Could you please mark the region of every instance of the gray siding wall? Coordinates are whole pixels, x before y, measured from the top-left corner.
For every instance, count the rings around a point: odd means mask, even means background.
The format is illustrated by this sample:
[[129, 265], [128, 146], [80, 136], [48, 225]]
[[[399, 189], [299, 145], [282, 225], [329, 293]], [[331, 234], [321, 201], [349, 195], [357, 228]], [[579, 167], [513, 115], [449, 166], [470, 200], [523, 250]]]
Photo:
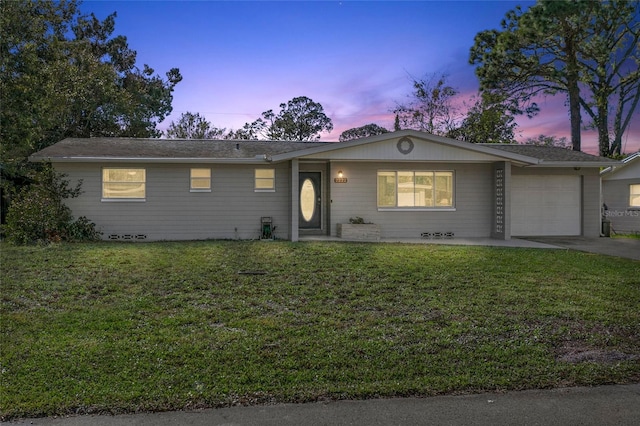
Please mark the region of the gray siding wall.
[[571, 167], [563, 168], [532, 168], [512, 167], [512, 175], [528, 175], [532, 176], [541, 175], [570, 175], [581, 176], [582, 187], [581, 200], [582, 198], [581, 217], [576, 219], [581, 221], [582, 235], [588, 237], [598, 237], [601, 232], [601, 223], [602, 217], [601, 213], [600, 192], [600, 183], [601, 181], [598, 168], [580, 168], [577, 170]]
[[[67, 201], [75, 217], [85, 216], [98, 225], [105, 240], [111, 235], [143, 235], [149, 240], [242, 239], [258, 239], [260, 234], [260, 217], [271, 216], [276, 227], [275, 237], [285, 239], [290, 238], [289, 231], [290, 170], [287, 163], [267, 165], [175, 164], [127, 164], [89, 163], [81, 164], [57, 163], [56, 169], [67, 174], [71, 182], [83, 179], [82, 196]], [[103, 167], [137, 167], [146, 169], [146, 201], [102, 201], [102, 180], [101, 171]], [[276, 168], [276, 192], [254, 192], [254, 171], [256, 167]], [[211, 167], [212, 192], [190, 192], [190, 171], [192, 167]]]
[[[331, 200], [330, 235], [336, 236], [337, 223], [348, 223], [350, 217], [359, 216], [370, 222], [380, 225], [382, 238], [420, 238], [422, 232], [454, 232], [456, 237], [490, 237], [492, 228], [493, 198], [493, 168], [491, 164], [462, 164], [417, 162], [413, 163], [355, 163], [331, 162], [330, 196]], [[455, 211], [377, 211], [377, 170], [453, 170], [455, 174]], [[334, 183], [333, 177], [341, 169], [348, 180], [348, 183]]]
[[640, 183], [636, 177], [635, 179], [613, 180], [603, 180], [602, 184], [603, 202], [607, 205], [608, 209], [606, 216], [611, 222], [612, 227], [615, 232], [624, 233], [640, 233], [640, 208], [629, 208], [629, 185]]

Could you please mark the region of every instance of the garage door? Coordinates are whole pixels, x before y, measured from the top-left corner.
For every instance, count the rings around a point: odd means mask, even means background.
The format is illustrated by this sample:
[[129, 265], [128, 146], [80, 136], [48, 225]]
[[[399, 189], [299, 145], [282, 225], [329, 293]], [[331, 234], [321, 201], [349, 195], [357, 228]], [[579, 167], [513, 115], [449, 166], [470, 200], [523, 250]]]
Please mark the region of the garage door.
[[511, 226], [511, 236], [552, 236], [581, 235], [581, 188], [579, 176], [563, 176], [553, 175], [531, 176], [512, 175]]

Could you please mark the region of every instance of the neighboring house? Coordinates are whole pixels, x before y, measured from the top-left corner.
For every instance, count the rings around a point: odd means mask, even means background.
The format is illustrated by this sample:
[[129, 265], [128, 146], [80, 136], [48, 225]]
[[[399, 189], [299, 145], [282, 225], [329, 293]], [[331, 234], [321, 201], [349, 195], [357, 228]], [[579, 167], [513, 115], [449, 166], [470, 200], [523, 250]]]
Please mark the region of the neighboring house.
[[277, 238], [295, 241], [306, 235], [336, 236], [338, 225], [358, 216], [378, 225], [381, 238], [420, 238], [425, 235], [446, 235], [456, 237], [488, 237], [507, 239], [516, 236], [582, 235], [594, 237], [600, 235], [601, 223], [599, 168], [620, 164], [612, 160], [559, 148], [519, 145], [473, 144], [410, 130], [396, 132], [343, 142], [283, 142], [142, 139], [108, 138], [66, 139], [31, 156], [31, 161], [49, 161], [72, 181], [82, 180], [84, 194], [67, 202], [75, 216], [85, 216], [97, 224], [105, 239], [185, 240], [200, 239], [254, 239], [259, 237], [262, 217], [271, 217]]
[[640, 151], [624, 159], [620, 165], [616, 166], [608, 167], [601, 172], [602, 180], [602, 188], [603, 212], [604, 216], [610, 220], [612, 231], [619, 233], [640, 233]]

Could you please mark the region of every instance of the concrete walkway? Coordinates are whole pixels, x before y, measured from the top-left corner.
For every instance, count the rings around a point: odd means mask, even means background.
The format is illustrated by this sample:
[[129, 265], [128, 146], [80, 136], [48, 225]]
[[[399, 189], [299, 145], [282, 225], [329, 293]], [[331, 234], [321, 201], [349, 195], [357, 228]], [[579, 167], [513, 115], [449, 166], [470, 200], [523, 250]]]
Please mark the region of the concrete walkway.
[[480, 246], [507, 247], [532, 248], [549, 249], [557, 249], [561, 247], [555, 245], [542, 242], [525, 239], [515, 238], [508, 240], [501, 240], [489, 238], [456, 238], [446, 239], [448, 238], [437, 239], [431, 238], [433, 239], [384, 239], [380, 242], [391, 243], [403, 243], [426, 244], [451, 245]]
[[[456, 238], [428, 239], [383, 239], [379, 242], [390, 243], [425, 244], [460, 245], [533, 248], [548, 249], [569, 249], [626, 258], [640, 260], [640, 239], [626, 238], [609, 238], [567, 237], [545, 237], [513, 238], [509, 240], [502, 240], [487, 238]], [[305, 236], [300, 238], [300, 241], [340, 241], [345, 242], [349, 240], [334, 237], [320, 236]]]
[[[509, 240], [501, 240], [489, 238], [432, 238], [426, 239], [414, 238], [385, 238], [379, 242], [387, 243], [423, 244], [456, 245], [490, 246], [501, 247], [515, 247], [532, 248], [557, 249], [562, 247], [546, 243], [527, 239], [513, 238]], [[362, 241], [349, 240], [341, 238], [326, 236], [302, 236], [298, 241], [324, 241], [347, 242], [364, 242]]]
[[488, 393], [459, 396], [443, 396], [424, 398], [405, 398], [350, 401], [323, 402], [303, 404], [281, 404], [269, 406], [236, 407], [195, 411], [174, 412], [109, 416], [81, 416], [61, 418], [28, 419], [9, 423], [19, 425], [66, 426], [171, 426], [184, 425], [199, 426], [302, 425], [366, 425], [370, 426], [403, 425], [473, 425], [480, 426], [517, 425], [536, 426], [599, 425], [638, 425], [640, 420], [640, 384], [627, 385], [569, 388], [501, 393]]
[[562, 248], [607, 255], [632, 259], [636, 260], [640, 260], [640, 239], [630, 238], [597, 238], [575, 237], [539, 237], [527, 239], [533, 242], [551, 245]]

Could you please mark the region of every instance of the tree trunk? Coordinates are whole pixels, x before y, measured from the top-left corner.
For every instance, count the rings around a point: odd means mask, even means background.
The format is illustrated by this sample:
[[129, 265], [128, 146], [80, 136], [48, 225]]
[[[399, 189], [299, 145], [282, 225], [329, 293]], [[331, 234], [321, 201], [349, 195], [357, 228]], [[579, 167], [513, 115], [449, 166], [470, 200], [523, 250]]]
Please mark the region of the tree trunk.
[[601, 99], [597, 106], [598, 110], [598, 119], [596, 124], [597, 126], [598, 133], [599, 151], [599, 155], [605, 157], [610, 155], [610, 142], [608, 124], [608, 103], [605, 98], [603, 103]]
[[569, 102], [570, 115], [571, 135], [572, 147], [574, 151], [581, 151], [581, 120], [580, 97], [580, 91], [578, 83], [579, 79], [576, 42], [573, 36], [569, 35], [566, 39], [565, 51], [567, 62], [567, 86]]
[[570, 84], [569, 87], [570, 122], [571, 126], [571, 133], [572, 149], [575, 151], [581, 151], [581, 118], [579, 98], [579, 88], [576, 80], [575, 84]]

